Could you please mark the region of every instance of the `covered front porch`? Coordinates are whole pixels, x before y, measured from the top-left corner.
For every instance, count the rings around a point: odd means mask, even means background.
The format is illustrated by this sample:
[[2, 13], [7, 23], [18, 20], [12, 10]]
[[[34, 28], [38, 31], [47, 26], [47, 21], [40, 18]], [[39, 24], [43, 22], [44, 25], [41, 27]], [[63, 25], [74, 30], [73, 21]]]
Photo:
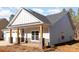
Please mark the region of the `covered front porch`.
[[[49, 29], [48, 25], [47, 25], [39, 24], [41, 25], [37, 25], [25, 26], [13, 28], [10, 28], [10, 43], [15, 44], [22, 44], [30, 46], [44, 48], [46, 46], [48, 46], [49, 38], [50, 37], [49, 34]], [[14, 31], [15, 33], [14, 35], [13, 33]], [[13, 36], [15, 35], [16, 37]], [[15, 38], [15, 39], [14, 40], [14, 38]]]

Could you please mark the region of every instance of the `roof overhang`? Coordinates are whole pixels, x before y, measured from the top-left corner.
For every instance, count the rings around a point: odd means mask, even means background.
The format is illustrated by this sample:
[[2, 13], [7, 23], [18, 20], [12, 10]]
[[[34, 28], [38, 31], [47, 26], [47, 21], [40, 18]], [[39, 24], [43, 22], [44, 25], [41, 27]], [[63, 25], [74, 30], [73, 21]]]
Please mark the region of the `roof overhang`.
[[38, 23], [31, 23], [25, 24], [13, 25], [6, 27], [9, 28], [18, 28], [19, 27], [20, 28], [24, 27], [35, 26], [40, 25], [45, 23], [40, 23], [36, 22]]

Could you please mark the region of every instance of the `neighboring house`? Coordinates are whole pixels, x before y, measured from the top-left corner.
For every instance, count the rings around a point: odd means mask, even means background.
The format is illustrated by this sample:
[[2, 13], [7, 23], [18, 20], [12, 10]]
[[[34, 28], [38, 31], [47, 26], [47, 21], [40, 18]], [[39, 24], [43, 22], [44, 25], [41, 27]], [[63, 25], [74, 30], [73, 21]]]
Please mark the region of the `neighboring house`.
[[10, 22], [7, 27], [7, 29], [4, 29], [4, 32], [5, 36], [4, 34], [5, 41], [9, 42], [13, 44], [16, 43], [20, 44], [24, 42], [25, 44], [25, 41], [27, 45], [27, 43], [31, 44], [31, 43], [39, 46], [40, 47], [44, 46], [42, 45], [46, 46], [50, 45], [51, 47], [54, 43], [55, 44], [66, 42], [73, 40], [74, 32], [74, 27], [71, 20], [69, 13], [70, 12], [63, 12], [56, 14], [55, 14], [44, 16], [36, 12], [29, 9], [21, 8], [20, 8], [16, 14]]
[[0, 19], [0, 40], [3, 40], [4, 38], [4, 34], [2, 30], [3, 29], [7, 26], [9, 22], [4, 18], [2, 19]]

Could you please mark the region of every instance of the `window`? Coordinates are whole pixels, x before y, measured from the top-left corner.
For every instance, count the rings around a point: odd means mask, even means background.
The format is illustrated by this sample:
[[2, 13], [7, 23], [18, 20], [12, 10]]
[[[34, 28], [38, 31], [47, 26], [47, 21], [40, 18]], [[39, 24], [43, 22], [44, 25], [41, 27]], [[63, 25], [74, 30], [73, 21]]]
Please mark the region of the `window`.
[[39, 40], [39, 31], [32, 31], [32, 40]]
[[34, 31], [32, 31], [32, 40], [34, 40]]
[[64, 37], [64, 32], [61, 32], [61, 38], [62, 40], [66, 37]]

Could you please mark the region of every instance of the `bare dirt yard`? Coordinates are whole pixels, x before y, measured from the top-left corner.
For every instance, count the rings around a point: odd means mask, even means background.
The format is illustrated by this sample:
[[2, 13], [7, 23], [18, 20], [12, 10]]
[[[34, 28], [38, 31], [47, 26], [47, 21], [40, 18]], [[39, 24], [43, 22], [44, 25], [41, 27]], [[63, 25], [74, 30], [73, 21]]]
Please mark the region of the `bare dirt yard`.
[[38, 48], [34, 48], [21, 45], [14, 45], [10, 46], [0, 46], [0, 52], [41, 52], [42, 50]]
[[20, 45], [12, 45], [8, 46], [10, 45], [4, 46], [0, 46], [0, 52], [79, 52], [79, 41], [77, 40], [78, 41], [73, 41], [60, 44], [54, 46], [56, 47], [52, 48], [46, 48], [42, 50], [38, 48], [31, 47]]
[[50, 52], [79, 52], [79, 40], [76, 40], [68, 42], [55, 45], [55, 47], [53, 48], [47, 48], [43, 51]]
[[53, 51], [62, 52], [79, 52], [79, 40], [75, 40], [70, 42], [69, 42], [56, 45], [55, 48], [55, 50]]
[[54, 48], [49, 48], [41, 49], [33, 47], [31, 47], [20, 45], [13, 45], [11, 46], [0, 46], [0, 52], [45, 52], [54, 51]]

